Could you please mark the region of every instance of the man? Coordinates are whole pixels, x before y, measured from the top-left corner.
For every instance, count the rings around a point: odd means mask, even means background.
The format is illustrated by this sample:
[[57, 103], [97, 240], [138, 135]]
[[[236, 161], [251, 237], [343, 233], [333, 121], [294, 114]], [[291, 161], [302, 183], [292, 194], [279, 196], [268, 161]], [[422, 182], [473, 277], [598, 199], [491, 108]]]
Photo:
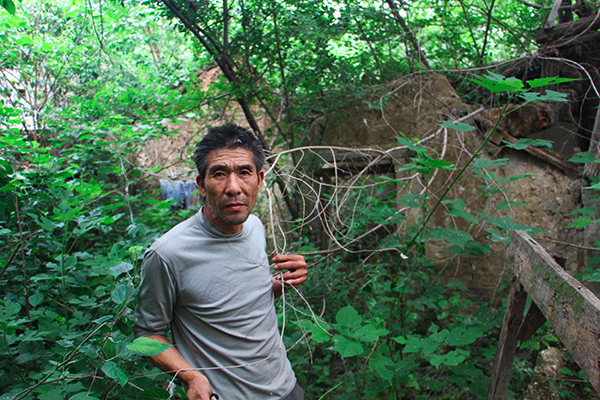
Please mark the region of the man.
[[276, 255], [272, 260], [277, 276], [272, 276], [267, 255], [264, 229], [259, 219], [251, 214], [264, 178], [262, 167], [265, 157], [261, 144], [250, 131], [232, 124], [210, 129], [196, 148], [195, 160], [198, 171], [197, 183], [205, 204], [196, 215], [176, 226], [151, 246], [145, 256], [140, 293], [136, 310], [136, 337], [145, 336], [168, 344], [167, 333], [170, 326], [175, 346], [149, 359], [158, 367], [177, 376], [185, 382], [190, 400], [210, 400], [217, 393], [223, 400], [304, 399], [302, 389], [298, 386], [279, 333], [273, 297], [281, 295], [285, 285], [295, 286], [305, 282], [307, 275], [307, 264], [301, 255]]

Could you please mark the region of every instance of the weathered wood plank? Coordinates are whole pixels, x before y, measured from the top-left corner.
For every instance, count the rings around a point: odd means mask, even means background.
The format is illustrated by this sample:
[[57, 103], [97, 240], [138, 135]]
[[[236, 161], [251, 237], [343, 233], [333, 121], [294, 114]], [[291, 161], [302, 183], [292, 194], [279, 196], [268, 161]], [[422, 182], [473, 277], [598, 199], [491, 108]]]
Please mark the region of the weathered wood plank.
[[522, 342], [527, 340], [546, 322], [546, 318], [533, 301], [521, 325], [517, 334], [517, 339]]
[[588, 289], [584, 285], [561, 268], [544, 249], [527, 234], [521, 231], [517, 231], [513, 234], [511, 246], [508, 251], [508, 261], [517, 277], [526, 291], [552, 326], [555, 332], [585, 374], [596, 391], [600, 394], [600, 300]]
[[512, 285], [503, 322], [497, 351], [495, 356], [494, 365], [488, 388], [487, 400], [502, 400], [506, 398], [508, 388], [517, 346], [518, 342], [517, 337], [517, 333], [522, 323], [527, 294], [524, 290], [522, 285], [516, 280]]

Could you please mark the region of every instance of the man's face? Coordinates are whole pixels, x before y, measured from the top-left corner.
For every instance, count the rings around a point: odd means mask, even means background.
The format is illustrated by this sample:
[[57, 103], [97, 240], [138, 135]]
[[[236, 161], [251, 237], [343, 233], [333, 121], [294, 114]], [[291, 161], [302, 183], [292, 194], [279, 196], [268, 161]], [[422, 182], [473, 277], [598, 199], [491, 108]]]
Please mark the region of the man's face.
[[257, 172], [252, 152], [244, 148], [214, 150], [209, 153], [207, 159], [207, 165], [204, 180], [198, 176], [197, 181], [201, 195], [206, 199], [204, 214], [206, 218], [227, 233], [236, 233], [240, 231], [244, 223], [250, 214], [256, 202], [258, 193], [264, 179], [264, 174], [262, 170]]

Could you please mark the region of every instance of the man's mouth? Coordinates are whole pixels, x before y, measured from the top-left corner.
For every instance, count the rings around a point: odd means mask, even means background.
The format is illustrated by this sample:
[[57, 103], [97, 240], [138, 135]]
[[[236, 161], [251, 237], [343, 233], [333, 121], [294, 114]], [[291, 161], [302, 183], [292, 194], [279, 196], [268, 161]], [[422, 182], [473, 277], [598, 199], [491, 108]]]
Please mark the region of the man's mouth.
[[241, 211], [245, 206], [245, 204], [243, 203], [228, 203], [230, 204], [226, 204], [225, 207], [227, 210], [234, 211]]

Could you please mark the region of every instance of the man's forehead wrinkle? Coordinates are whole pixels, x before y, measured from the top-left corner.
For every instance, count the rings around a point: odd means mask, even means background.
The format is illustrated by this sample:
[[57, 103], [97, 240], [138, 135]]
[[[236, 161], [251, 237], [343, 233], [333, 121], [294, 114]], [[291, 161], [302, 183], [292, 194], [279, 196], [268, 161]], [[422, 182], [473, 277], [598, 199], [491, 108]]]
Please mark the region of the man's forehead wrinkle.
[[236, 162], [232, 162], [234, 163], [215, 163], [209, 167], [209, 172], [211, 173], [222, 170], [235, 170], [239, 171], [240, 170], [253, 170], [254, 168], [253, 164], [248, 163], [244, 163], [240, 164]]

